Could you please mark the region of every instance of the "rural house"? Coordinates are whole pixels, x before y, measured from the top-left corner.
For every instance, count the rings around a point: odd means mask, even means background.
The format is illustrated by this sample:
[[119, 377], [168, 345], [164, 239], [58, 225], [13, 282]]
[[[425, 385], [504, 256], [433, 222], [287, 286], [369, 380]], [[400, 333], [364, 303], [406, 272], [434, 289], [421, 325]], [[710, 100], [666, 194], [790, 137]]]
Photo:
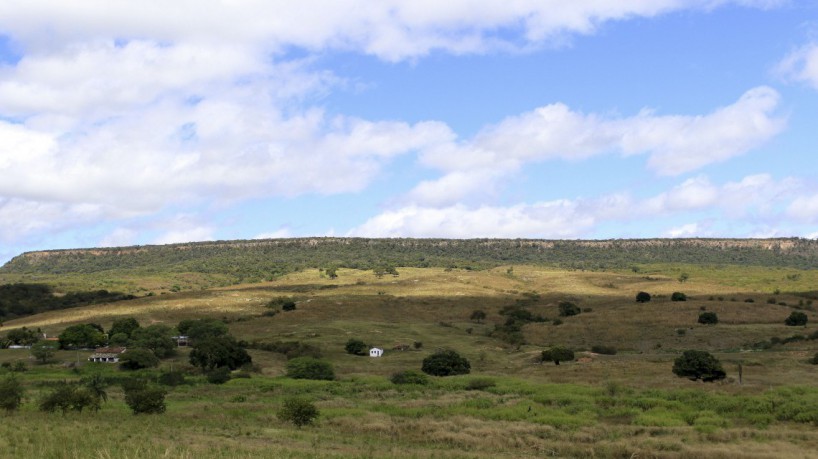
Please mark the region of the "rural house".
[[120, 355], [125, 352], [126, 348], [122, 347], [106, 347], [104, 348], [97, 348], [94, 354], [91, 355], [88, 360], [92, 362], [96, 362], [115, 363], [119, 362]]
[[370, 357], [381, 357], [383, 354], [383, 349], [375, 347], [374, 347], [370, 349], [369, 353]]

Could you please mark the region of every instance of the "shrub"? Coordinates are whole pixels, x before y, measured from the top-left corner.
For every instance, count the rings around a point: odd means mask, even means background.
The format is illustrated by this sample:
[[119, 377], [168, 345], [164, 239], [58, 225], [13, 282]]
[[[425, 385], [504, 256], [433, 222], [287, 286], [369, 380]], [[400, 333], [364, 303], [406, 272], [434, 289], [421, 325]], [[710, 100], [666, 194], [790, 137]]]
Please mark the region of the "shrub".
[[363, 356], [367, 354], [366, 350], [367, 346], [362, 340], [353, 338], [348, 340], [345, 346], [345, 349], [348, 354]]
[[416, 370], [406, 370], [399, 372], [395, 373], [390, 377], [390, 381], [395, 384], [414, 384], [423, 385], [428, 384], [428, 377], [423, 373]]
[[684, 293], [680, 292], [673, 292], [671, 296], [671, 301], [687, 301], [687, 297]]
[[327, 380], [334, 380], [335, 376], [333, 368], [329, 362], [309, 357], [300, 357], [288, 361], [286, 366], [287, 370], [287, 376], [294, 379]]
[[59, 410], [64, 414], [71, 410], [80, 412], [85, 408], [89, 408], [94, 410], [98, 410], [100, 405], [100, 398], [93, 395], [88, 389], [79, 387], [75, 384], [71, 384], [64, 381], [56, 386], [53, 391], [42, 399], [39, 405], [40, 410], [46, 412], [53, 412]]
[[581, 309], [573, 303], [565, 301], [559, 303], [558, 308], [559, 306], [559, 316], [565, 317], [577, 315], [581, 313]]
[[712, 312], [704, 312], [698, 315], [698, 323], [708, 325], [713, 325], [718, 323], [718, 317], [716, 313]]
[[484, 390], [496, 386], [496, 382], [492, 379], [488, 378], [475, 378], [470, 380], [467, 384], [465, 388], [467, 390]]
[[482, 323], [486, 318], [486, 314], [484, 311], [480, 310], [474, 310], [470, 316], [470, 320], [477, 323]]
[[809, 360], [809, 364], [810, 363], [814, 365], [818, 365], [818, 353], [816, 353], [813, 357], [813, 358]]
[[752, 298], [748, 298], [744, 300], [746, 303], [754, 303], [754, 299]]
[[596, 346], [592, 346], [591, 351], [598, 354], [611, 355], [615, 355], [617, 352], [616, 348], [612, 346], [598, 345], [594, 345]]
[[312, 424], [319, 415], [319, 411], [312, 402], [304, 398], [294, 397], [285, 400], [277, 414], [278, 419], [285, 422], [290, 422], [299, 428], [305, 425]]
[[181, 385], [186, 383], [185, 377], [183, 372], [176, 370], [177, 371], [162, 372], [159, 377], [158, 380], [159, 383], [166, 386], [176, 386]]
[[19, 380], [13, 375], [7, 375], [0, 383], [0, 407], [8, 412], [14, 411], [18, 409], [22, 402], [24, 391], [23, 387]]
[[414, 341], [413, 344], [414, 349], [418, 350], [422, 349], [423, 345], [423, 343], [419, 341]]
[[442, 350], [434, 353], [423, 360], [421, 370], [425, 373], [436, 376], [446, 376], [466, 374], [470, 373], [470, 364], [468, 360], [452, 350]]
[[296, 304], [294, 301], [288, 300], [290, 301], [285, 301], [282, 305], [282, 310], [285, 311], [292, 311], [296, 309]]
[[790, 315], [785, 321], [785, 325], [790, 326], [805, 326], [808, 321], [808, 317], [805, 313], [798, 311], [793, 311]]
[[679, 357], [675, 359], [672, 372], [680, 377], [686, 377], [694, 381], [699, 379], [708, 382], [724, 379], [726, 375], [720, 362], [711, 354], [705, 351], [687, 350]]
[[636, 302], [643, 303], [649, 302], [651, 300], [651, 296], [650, 294], [646, 292], [640, 291], [636, 296]]
[[149, 386], [144, 380], [127, 380], [122, 384], [125, 395], [125, 401], [134, 414], [160, 414], [165, 412], [166, 408], [165, 402], [166, 390], [159, 387]]
[[225, 367], [218, 367], [211, 370], [207, 373], [207, 381], [212, 384], [223, 384], [227, 382], [231, 379], [231, 373], [229, 368]]
[[120, 368], [127, 370], [135, 370], [155, 367], [159, 365], [159, 359], [151, 350], [145, 349], [138, 348], [134, 349], [129, 349], [122, 354], [120, 361]]
[[559, 365], [561, 361], [573, 361], [575, 357], [574, 352], [569, 349], [561, 347], [555, 347], [550, 349], [542, 351], [541, 358], [541, 362], [553, 362], [557, 365]]

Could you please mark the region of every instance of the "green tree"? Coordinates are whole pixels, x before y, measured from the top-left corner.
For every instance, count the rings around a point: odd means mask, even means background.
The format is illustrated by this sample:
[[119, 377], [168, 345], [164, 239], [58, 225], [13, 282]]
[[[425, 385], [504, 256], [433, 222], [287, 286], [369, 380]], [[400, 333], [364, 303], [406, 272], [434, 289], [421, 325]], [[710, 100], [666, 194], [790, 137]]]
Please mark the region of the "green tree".
[[209, 383], [218, 385], [223, 384], [227, 382], [231, 379], [231, 372], [229, 368], [225, 367], [218, 367], [211, 370], [207, 373], [207, 379]]
[[636, 296], [636, 302], [643, 303], [649, 302], [651, 300], [651, 296], [650, 294], [646, 292], [640, 291]]
[[[109, 384], [105, 377], [98, 373], [96, 373], [81, 379], [81, 383], [95, 398], [101, 402], [107, 402], [108, 398], [107, 393], [107, 388]], [[97, 403], [97, 410], [100, 405], [102, 403]]]
[[70, 410], [81, 412], [86, 408], [96, 411], [100, 409], [100, 399], [93, 394], [88, 388], [64, 381], [60, 381], [52, 390], [52, 391], [42, 398], [39, 405], [40, 410], [46, 412], [54, 412], [58, 410], [65, 414]]
[[99, 326], [95, 324], [78, 324], [66, 328], [59, 336], [60, 347], [64, 349], [79, 348], [93, 348], [105, 345], [106, 341], [104, 334], [99, 330]]
[[32, 356], [43, 364], [50, 362], [53, 358], [56, 353], [57, 344], [53, 342], [43, 340], [32, 345], [31, 352]]
[[34, 330], [31, 330], [26, 327], [20, 327], [22, 328], [10, 330], [7, 334], [6, 338], [10, 343], [10, 344], [26, 346], [32, 345], [38, 341], [40, 337]]
[[134, 379], [124, 382], [122, 386], [125, 394], [125, 401], [134, 414], [160, 414], [166, 411], [165, 397], [167, 392], [164, 388], [149, 385], [143, 380]]
[[227, 325], [223, 322], [217, 319], [204, 318], [192, 320], [190, 319], [181, 321], [177, 326], [177, 329], [181, 335], [187, 335], [192, 342], [203, 339], [219, 336], [227, 335], [229, 331]]
[[798, 311], [793, 311], [790, 315], [785, 321], [785, 325], [790, 326], [805, 326], [808, 321], [808, 317], [805, 313]]
[[19, 410], [24, 394], [24, 389], [21, 383], [12, 373], [0, 380], [0, 407], [8, 412]]
[[573, 361], [575, 357], [574, 352], [570, 349], [562, 347], [554, 347], [547, 350], [543, 350], [541, 354], [541, 360], [544, 362], [553, 362], [557, 365], [560, 365], [560, 362], [569, 361]]
[[704, 312], [699, 314], [698, 323], [708, 325], [714, 325], [718, 323], [718, 315], [714, 312]]
[[422, 362], [421, 372], [435, 376], [450, 376], [470, 373], [470, 364], [468, 360], [452, 350], [443, 350], [434, 353], [424, 359]]
[[678, 281], [681, 283], [685, 283], [689, 278], [689, 274], [685, 272], [682, 272], [678, 278]]
[[295, 379], [326, 380], [334, 380], [335, 376], [333, 368], [329, 362], [309, 357], [298, 357], [288, 361], [286, 367], [288, 377]]
[[127, 370], [136, 370], [157, 367], [160, 361], [158, 357], [150, 349], [140, 348], [132, 348], [125, 351], [120, 358], [120, 368]]
[[243, 365], [252, 361], [251, 357], [241, 345], [230, 335], [222, 335], [194, 341], [193, 349], [190, 353], [189, 360], [192, 365], [199, 367], [204, 371], [209, 371], [219, 367], [226, 367], [231, 370], [235, 370]]
[[571, 302], [563, 301], [558, 304], [559, 312], [559, 316], [565, 317], [577, 315], [581, 313], [581, 309], [576, 305]]
[[687, 297], [684, 293], [680, 292], [673, 292], [671, 296], [671, 301], [687, 301]]
[[720, 362], [712, 355], [706, 351], [688, 350], [675, 360], [672, 371], [679, 377], [685, 377], [695, 381], [699, 379], [708, 382], [724, 379], [726, 375]]
[[130, 338], [135, 330], [140, 328], [140, 324], [135, 318], [131, 317], [115, 319], [108, 333], [111, 337], [119, 333], [123, 333], [127, 338]]
[[285, 422], [290, 422], [299, 428], [306, 425], [312, 424], [319, 416], [319, 412], [313, 403], [306, 399], [298, 397], [293, 397], [285, 400], [277, 414], [278, 419]]
[[415, 370], [404, 370], [406, 371], [396, 372], [390, 377], [390, 381], [394, 384], [413, 384], [424, 385], [428, 384], [428, 379], [427, 375], [419, 371]]
[[325, 272], [327, 276], [331, 279], [336, 279], [338, 276], [336, 267], [333, 266], [331, 267], [326, 268]]
[[348, 340], [345, 346], [345, 351], [349, 354], [361, 356], [365, 356], [367, 353], [367, 346], [362, 340], [353, 338]]
[[485, 312], [481, 310], [474, 310], [470, 316], [470, 320], [476, 323], [481, 323], [485, 320], [487, 316]]
[[131, 346], [150, 350], [160, 359], [172, 356], [176, 351], [177, 346], [176, 342], [172, 337], [174, 334], [173, 329], [165, 325], [160, 324], [156, 324], [147, 327], [134, 329], [131, 335]]

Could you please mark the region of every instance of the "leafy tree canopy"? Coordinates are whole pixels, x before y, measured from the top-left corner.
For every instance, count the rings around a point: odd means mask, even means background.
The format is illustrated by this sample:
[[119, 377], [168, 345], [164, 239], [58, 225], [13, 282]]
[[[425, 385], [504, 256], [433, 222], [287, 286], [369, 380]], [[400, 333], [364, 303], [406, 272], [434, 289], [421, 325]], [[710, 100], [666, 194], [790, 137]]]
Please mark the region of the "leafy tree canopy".
[[695, 381], [699, 379], [708, 382], [724, 379], [726, 375], [720, 362], [712, 355], [706, 351], [692, 350], [687, 350], [679, 357], [675, 359], [672, 372], [680, 377], [685, 377]]
[[452, 350], [443, 350], [435, 353], [427, 357], [423, 360], [421, 370], [425, 373], [435, 376], [450, 376], [470, 373], [470, 364], [468, 360]]

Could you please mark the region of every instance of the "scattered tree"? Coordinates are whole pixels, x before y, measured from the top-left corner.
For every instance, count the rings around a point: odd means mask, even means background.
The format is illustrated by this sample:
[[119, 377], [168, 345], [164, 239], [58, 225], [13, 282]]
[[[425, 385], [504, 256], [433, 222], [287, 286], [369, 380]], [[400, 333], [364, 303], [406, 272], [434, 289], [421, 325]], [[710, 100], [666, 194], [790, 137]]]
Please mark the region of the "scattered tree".
[[814, 365], [818, 365], [818, 354], [817, 352], [809, 362], [810, 363]]
[[348, 340], [345, 346], [345, 349], [348, 354], [362, 356], [366, 355], [367, 346], [362, 340], [353, 338]]
[[485, 320], [487, 316], [485, 312], [481, 310], [474, 310], [470, 316], [470, 320], [476, 323], [481, 323]]
[[571, 302], [563, 301], [558, 304], [559, 310], [559, 316], [565, 317], [577, 315], [581, 313], [581, 309], [578, 306]]
[[224, 335], [198, 340], [194, 342], [193, 349], [190, 353], [189, 360], [192, 365], [199, 367], [204, 371], [208, 371], [220, 367], [226, 367], [231, 370], [235, 370], [243, 365], [252, 361], [252, 359], [243, 347], [231, 335]]
[[38, 333], [26, 327], [20, 327], [22, 328], [10, 330], [5, 337], [10, 344], [26, 346], [32, 345], [38, 341], [40, 337]]
[[209, 383], [218, 385], [223, 384], [227, 382], [231, 379], [231, 373], [229, 368], [225, 367], [218, 367], [207, 372], [207, 379]]
[[373, 271], [377, 278], [382, 278], [385, 274], [389, 274], [395, 277], [397, 277], [399, 274], [395, 267], [391, 265], [384, 265], [382, 266], [374, 267]]
[[64, 349], [77, 348], [95, 348], [106, 344], [106, 339], [98, 324], [80, 324], [67, 327], [59, 336], [60, 347]]
[[181, 335], [186, 335], [195, 345], [195, 341], [202, 340], [213, 337], [228, 335], [228, 328], [225, 323], [217, 319], [204, 318], [193, 320], [190, 319], [181, 321], [177, 326], [177, 329]]
[[140, 324], [135, 318], [131, 317], [115, 319], [109, 331], [109, 336], [113, 337], [115, 335], [120, 333], [124, 334], [129, 339], [135, 330], [140, 328]]
[[332, 365], [328, 362], [310, 357], [300, 357], [288, 361], [286, 367], [288, 377], [295, 379], [326, 380], [335, 380], [335, 375]]
[[686, 377], [694, 381], [700, 379], [706, 382], [710, 382], [726, 378], [726, 374], [720, 362], [712, 355], [706, 351], [688, 350], [675, 360], [672, 371], [679, 377]]
[[327, 276], [331, 279], [335, 279], [338, 277], [337, 272], [337, 268], [333, 266], [325, 269], [325, 272]]
[[76, 384], [64, 381], [57, 383], [56, 387], [40, 401], [39, 410], [46, 412], [54, 412], [58, 410], [65, 414], [70, 410], [81, 412], [86, 408], [98, 411], [100, 407], [101, 399], [93, 394], [87, 387], [83, 387]]
[[150, 350], [160, 359], [172, 356], [176, 351], [177, 345], [175, 341], [172, 337], [174, 334], [173, 329], [165, 325], [156, 324], [143, 328], [135, 328], [130, 337], [131, 346], [138, 347]]
[[718, 323], [718, 315], [714, 312], [704, 312], [699, 314], [698, 323], [706, 325], [714, 325]]
[[290, 422], [299, 428], [306, 425], [312, 424], [319, 417], [319, 412], [313, 403], [306, 399], [298, 397], [293, 397], [285, 400], [277, 414], [278, 419], [285, 422]]
[[166, 411], [165, 398], [167, 392], [164, 388], [148, 385], [146, 381], [139, 379], [133, 379], [123, 382], [122, 386], [125, 394], [125, 401], [134, 414], [160, 414]]
[[0, 380], [0, 407], [8, 412], [12, 412], [18, 410], [22, 402], [24, 394], [24, 389], [21, 383], [12, 373]]
[[678, 281], [681, 283], [685, 283], [689, 278], [689, 274], [685, 272], [682, 272], [678, 278]]
[[125, 351], [120, 358], [120, 368], [127, 370], [136, 370], [157, 367], [160, 361], [158, 357], [150, 349], [140, 348], [132, 348]]
[[31, 352], [32, 356], [41, 363], [44, 364], [50, 362], [53, 358], [56, 353], [57, 344], [49, 341], [42, 340], [32, 345]]
[[650, 294], [646, 292], [640, 291], [636, 296], [636, 302], [643, 303], [649, 302], [651, 300], [651, 296]]
[[554, 347], [547, 350], [543, 350], [541, 356], [541, 362], [553, 362], [559, 366], [561, 361], [573, 361], [575, 357], [574, 352], [570, 349], [562, 347]]
[[785, 325], [790, 326], [805, 326], [808, 321], [808, 317], [805, 313], [798, 311], [793, 311], [790, 315], [785, 321]]
[[591, 352], [599, 354], [608, 355], [614, 355], [617, 353], [617, 349], [612, 346], [600, 345], [596, 345], [591, 347]]
[[434, 353], [423, 360], [421, 370], [425, 373], [435, 376], [450, 376], [470, 373], [470, 364], [468, 360], [452, 350], [443, 350]]
[[671, 296], [671, 301], [687, 301], [687, 295], [681, 292], [673, 292]]

